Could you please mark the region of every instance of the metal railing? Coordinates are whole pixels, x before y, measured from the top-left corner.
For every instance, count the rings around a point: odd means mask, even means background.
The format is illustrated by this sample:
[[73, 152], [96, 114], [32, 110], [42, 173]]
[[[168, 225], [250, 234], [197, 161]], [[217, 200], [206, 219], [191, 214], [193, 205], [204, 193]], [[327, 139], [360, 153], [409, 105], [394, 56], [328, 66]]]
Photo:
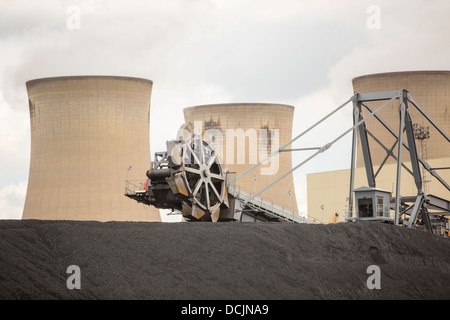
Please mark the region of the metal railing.
[[228, 186], [228, 192], [233, 196], [239, 199], [246, 205], [255, 209], [263, 211], [270, 215], [275, 216], [284, 220], [290, 221], [298, 223], [314, 223], [314, 222], [306, 218], [304, 214], [295, 209], [286, 206], [278, 202], [262, 196], [257, 197], [253, 197], [252, 193], [244, 189], [239, 186]]
[[144, 183], [142, 180], [125, 180], [125, 190], [124, 194], [127, 195], [132, 195], [136, 194], [137, 191], [143, 191], [145, 190], [144, 185], [145, 181]]

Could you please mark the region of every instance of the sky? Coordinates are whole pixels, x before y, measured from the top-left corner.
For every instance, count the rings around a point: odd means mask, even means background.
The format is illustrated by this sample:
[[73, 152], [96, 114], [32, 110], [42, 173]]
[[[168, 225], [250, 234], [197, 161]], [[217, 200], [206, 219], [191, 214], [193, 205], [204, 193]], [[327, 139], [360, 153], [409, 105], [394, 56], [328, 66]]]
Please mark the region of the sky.
[[[102, 0], [89, 1], [23, 0], [0, 0], [0, 219], [21, 219], [26, 192], [30, 157], [30, 122], [25, 82], [37, 78], [76, 75], [106, 75], [139, 77], [153, 80], [150, 119], [150, 152], [165, 150], [165, 141], [174, 137], [178, 128], [184, 121], [182, 110], [186, 107], [204, 104], [252, 102], [289, 104], [295, 107], [293, 134], [297, 135], [349, 99], [353, 93], [351, 81], [354, 77], [373, 73], [421, 70], [450, 70], [450, 18], [450, 0], [339, 0], [132, 0], [124, 1]], [[306, 174], [316, 172], [345, 169], [350, 167], [351, 136], [347, 135], [327, 151], [293, 172], [299, 210], [306, 213]], [[322, 146], [352, 126], [350, 105], [294, 144], [294, 148]], [[296, 151], [292, 156], [294, 166], [311, 154]]]

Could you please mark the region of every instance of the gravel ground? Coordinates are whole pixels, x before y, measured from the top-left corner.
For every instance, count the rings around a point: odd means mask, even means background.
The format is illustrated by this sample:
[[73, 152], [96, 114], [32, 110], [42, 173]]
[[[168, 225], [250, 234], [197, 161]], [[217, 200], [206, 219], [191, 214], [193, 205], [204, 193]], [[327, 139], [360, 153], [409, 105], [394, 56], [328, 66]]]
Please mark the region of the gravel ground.
[[[325, 299], [329, 300], [406, 299], [450, 299], [450, 240], [430, 234], [378, 222], [358, 222], [333, 225], [315, 225], [280, 223], [178, 223], [94, 222], [21, 220], [2, 220], [0, 224], [0, 299], [81, 299], [219, 300], [286, 300], [301, 299], [306, 300]], [[81, 289], [69, 290], [67, 286], [69, 275], [66, 268], [71, 265], [79, 266], [81, 273]], [[380, 289], [368, 289], [367, 280], [371, 275], [366, 270], [372, 264], [380, 267]]]

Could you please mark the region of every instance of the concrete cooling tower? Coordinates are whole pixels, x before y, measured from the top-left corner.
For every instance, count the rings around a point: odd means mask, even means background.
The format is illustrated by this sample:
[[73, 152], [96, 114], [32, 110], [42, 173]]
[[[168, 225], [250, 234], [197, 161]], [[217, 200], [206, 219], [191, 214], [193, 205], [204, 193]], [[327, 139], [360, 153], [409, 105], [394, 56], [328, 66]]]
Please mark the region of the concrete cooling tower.
[[[206, 136], [211, 133], [214, 144], [224, 163], [231, 173], [235, 172], [237, 176], [292, 139], [292, 127], [294, 107], [288, 105], [252, 103], [221, 104], [206, 105], [184, 108], [185, 121], [195, 126], [199, 124]], [[235, 185], [251, 194], [259, 191], [292, 168], [292, 156], [290, 152], [284, 152], [275, 157], [269, 163], [265, 163], [236, 181]], [[289, 175], [260, 195], [287, 208], [297, 209], [293, 176]]]
[[149, 128], [149, 118], [152, 81], [137, 78], [106, 76], [75, 76], [37, 79], [26, 83], [29, 100], [31, 127], [31, 151], [28, 187], [23, 215], [23, 219], [122, 221], [161, 221], [159, 211], [155, 208], [141, 205], [124, 196], [125, 180], [136, 180], [137, 184], [144, 182], [146, 172], [150, 165]]

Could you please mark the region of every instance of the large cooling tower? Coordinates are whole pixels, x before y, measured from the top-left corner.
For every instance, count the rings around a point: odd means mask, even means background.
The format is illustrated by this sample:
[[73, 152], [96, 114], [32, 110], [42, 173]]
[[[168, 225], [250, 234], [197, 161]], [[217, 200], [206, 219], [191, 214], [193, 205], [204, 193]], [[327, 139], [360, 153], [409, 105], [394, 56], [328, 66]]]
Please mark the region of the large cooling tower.
[[[213, 132], [215, 146], [221, 145], [222, 160], [230, 172], [234, 172], [238, 175], [292, 139], [292, 127], [294, 107], [288, 105], [253, 103], [242, 103], [238, 104], [225, 104], [207, 105], [184, 108], [184, 114], [186, 123], [200, 122], [203, 132]], [[290, 152], [283, 152], [269, 163], [262, 165], [236, 181], [236, 185], [250, 193], [256, 193], [292, 168], [292, 156]], [[287, 207], [297, 210], [293, 176], [289, 175], [261, 195], [266, 198]], [[218, 138], [214, 131], [221, 133], [222, 140]], [[245, 135], [245, 141], [240, 139]], [[245, 148], [239, 148], [245, 143]]]
[[[405, 89], [409, 91], [412, 97], [429, 116], [448, 134], [450, 133], [450, 71], [415, 71], [411, 72], [399, 72], [375, 74], [361, 76], [353, 79], [353, 85], [354, 91], [359, 93], [398, 90]], [[422, 115], [417, 112], [413, 105], [408, 105], [410, 110], [413, 123], [416, 123], [423, 127], [429, 127], [430, 131], [430, 138], [422, 142], [417, 142], [419, 152], [428, 160], [435, 159], [450, 158], [450, 149], [446, 140], [441, 137], [437, 131]], [[380, 116], [398, 133], [398, 127], [399, 115], [398, 108], [398, 101], [392, 103], [379, 112]], [[368, 123], [369, 130], [385, 143], [389, 149], [392, 145], [394, 139], [390, 133], [375, 120], [371, 120]], [[372, 152], [374, 163], [379, 165], [383, 160], [386, 154], [375, 142], [373, 146], [378, 148], [378, 152]], [[364, 166], [364, 162], [362, 156], [362, 152], [358, 148], [358, 155], [357, 166]], [[383, 102], [379, 102], [370, 104], [378, 107]]]
[[31, 151], [28, 187], [23, 215], [23, 219], [121, 221], [160, 221], [159, 210], [142, 205], [124, 196], [125, 179], [136, 180], [137, 184], [144, 182], [146, 172], [150, 166], [149, 133], [149, 116], [152, 81], [137, 78], [106, 76], [76, 76], [36, 79], [26, 83], [28, 93], [31, 123]]

